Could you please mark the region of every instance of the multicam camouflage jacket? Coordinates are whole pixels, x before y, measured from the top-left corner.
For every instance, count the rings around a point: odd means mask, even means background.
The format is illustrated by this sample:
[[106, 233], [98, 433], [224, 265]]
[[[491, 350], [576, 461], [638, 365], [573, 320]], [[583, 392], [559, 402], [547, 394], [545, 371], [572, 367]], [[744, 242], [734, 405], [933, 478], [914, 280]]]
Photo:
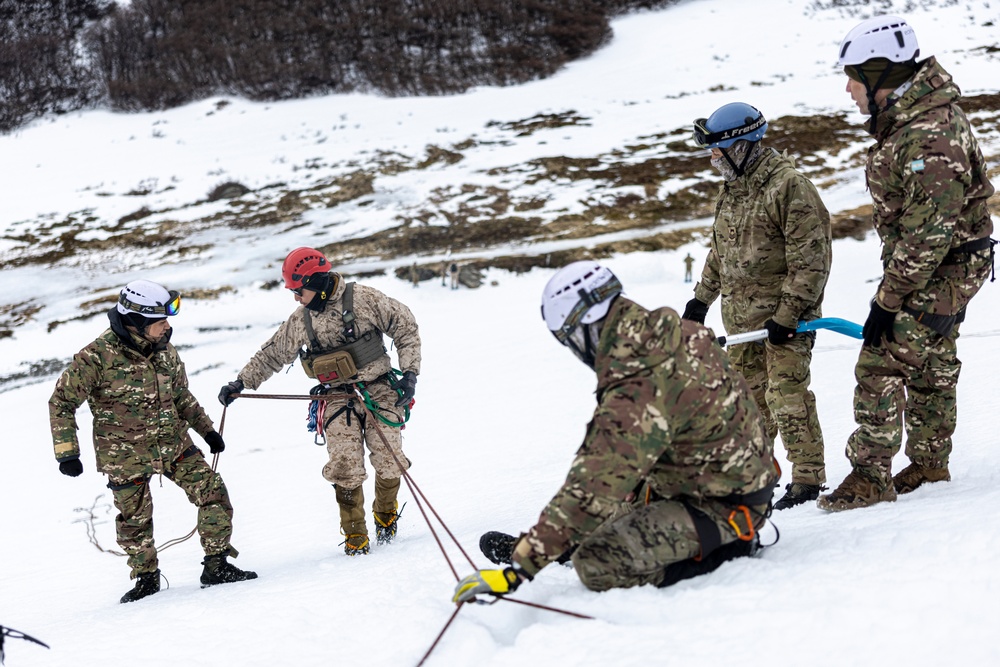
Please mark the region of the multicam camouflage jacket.
[[531, 549], [527, 558], [518, 551], [513, 558], [530, 576], [587, 537], [605, 521], [617, 514], [644, 482], [654, 497], [681, 499], [700, 509], [733, 494], [747, 494], [769, 487], [778, 478], [771, 443], [763, 434], [759, 412], [741, 375], [731, 367], [727, 357], [710, 330], [681, 318], [668, 307], [650, 312], [624, 297], [618, 297], [608, 314], [597, 348], [596, 362], [598, 406], [563, 485], [525, 537]]
[[[421, 359], [420, 340], [417, 323], [408, 307], [374, 288], [356, 284], [353, 289], [353, 309], [355, 317], [356, 336], [360, 337], [371, 330], [388, 336], [394, 341], [402, 371], [412, 371], [419, 376]], [[305, 324], [305, 308], [300, 306], [293, 313], [240, 371], [239, 378], [247, 388], [255, 389], [286, 365], [294, 361], [301, 350], [310, 343]], [[335, 274], [336, 286], [321, 312], [310, 312], [312, 328], [321, 346], [327, 350], [341, 346], [349, 342], [345, 334], [342, 312], [344, 307], [343, 300], [346, 284], [339, 274]], [[389, 355], [385, 354], [359, 369], [355, 381], [369, 382], [388, 373], [391, 367]]]
[[695, 297], [709, 305], [721, 294], [723, 322], [729, 334], [761, 329], [768, 318], [793, 329], [799, 321], [821, 318], [821, 304], [832, 261], [830, 216], [812, 183], [795, 168], [791, 158], [780, 154], [768, 149], [743, 177], [723, 184], [717, 200], [711, 247], [700, 281], [695, 288]]
[[949, 252], [965, 243], [990, 236], [993, 227], [986, 200], [995, 192], [988, 178], [985, 161], [964, 112], [956, 104], [961, 92], [950, 76], [932, 57], [923, 62], [914, 77], [886, 100], [890, 106], [878, 115], [875, 133], [876, 143], [869, 149], [866, 174], [874, 205], [874, 225], [883, 243], [882, 256], [884, 275], [877, 294], [879, 303], [892, 312], [905, 307], [938, 315], [956, 315], [963, 309], [982, 281], [969, 279], [961, 262], [945, 261]]
[[98, 470], [118, 480], [128, 480], [163, 472], [165, 464], [173, 461], [194, 444], [187, 432], [191, 427], [203, 437], [213, 430], [212, 422], [190, 391], [184, 365], [174, 347], [168, 343], [163, 349], [155, 350], [148, 343], [129, 334], [114, 308], [109, 313], [111, 327], [75, 355], [70, 365], [59, 378], [49, 402], [50, 423], [56, 459], [60, 461], [80, 457], [75, 412], [84, 401], [88, 402], [93, 418], [93, 437]]

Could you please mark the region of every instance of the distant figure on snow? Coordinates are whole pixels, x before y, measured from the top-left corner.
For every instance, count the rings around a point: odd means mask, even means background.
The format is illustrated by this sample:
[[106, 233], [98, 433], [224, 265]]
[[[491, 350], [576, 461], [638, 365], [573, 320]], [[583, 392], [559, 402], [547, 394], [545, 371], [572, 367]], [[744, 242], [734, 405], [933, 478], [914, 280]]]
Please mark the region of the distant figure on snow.
[[685, 267], [684, 282], [688, 283], [692, 282], [692, 270], [694, 262], [694, 259], [689, 252], [683, 260]]
[[87, 400], [93, 415], [93, 437], [98, 470], [107, 475], [118, 515], [116, 519], [117, 542], [127, 554], [135, 586], [120, 599], [123, 604], [141, 599], [160, 591], [160, 573], [153, 535], [153, 503], [148, 481], [154, 475], [165, 476], [183, 489], [198, 511], [197, 528], [205, 554], [200, 582], [204, 586], [255, 579], [255, 572], [240, 570], [226, 560], [238, 554], [230, 544], [233, 510], [223, 478], [208, 465], [187, 431], [194, 428], [215, 455], [226, 449], [223, 439], [189, 389], [185, 369], [176, 349], [169, 342], [172, 330], [167, 318], [180, 312], [180, 295], [148, 280], [134, 280], [121, 289], [117, 305], [108, 312], [111, 327], [77, 354], [60, 377], [49, 401], [50, 420], [56, 458], [61, 472], [73, 478], [83, 473], [74, 412]]
[[468, 602], [480, 594], [503, 595], [532, 579], [546, 564], [571, 561], [584, 586], [596, 591], [652, 584], [661, 587], [710, 571], [729, 559], [753, 555], [759, 546], [757, 533], [770, 513], [770, 503], [778, 475], [771, 446], [745, 380], [734, 370], [710, 329], [682, 319], [670, 308], [649, 311], [621, 295], [622, 286], [611, 271], [592, 261], [579, 261], [558, 270], [543, 290], [542, 311], [548, 329], [580, 360], [596, 372], [598, 405], [565, 481], [532, 528], [518, 538], [498, 532], [485, 533], [479, 546], [491, 561], [509, 566], [498, 570], [482, 570], [463, 579], [456, 587], [453, 602]]
[[420, 277], [420, 272], [416, 262], [414, 262], [410, 268], [410, 277], [413, 287], [419, 287]]
[[767, 328], [767, 341], [730, 346], [727, 351], [734, 365], [748, 381], [764, 419], [768, 436], [773, 439], [779, 432], [793, 470], [784, 496], [775, 503], [775, 509], [783, 510], [817, 498], [826, 479], [823, 438], [813, 393], [809, 388], [814, 333], [795, 333], [799, 321], [821, 318], [821, 305], [832, 262], [830, 216], [813, 184], [795, 168], [792, 159], [762, 145], [768, 125], [762, 113], [748, 104], [732, 103], [719, 108], [708, 118], [695, 121], [694, 136], [699, 147], [711, 149], [711, 163], [725, 179], [717, 198], [710, 250], [693, 298], [687, 304], [682, 318], [704, 323], [709, 306], [721, 295], [722, 318], [728, 335]]
[[[282, 269], [284, 284], [300, 305], [241, 370], [236, 380], [222, 387], [218, 400], [228, 406], [244, 388], [256, 389], [267, 379], [300, 356], [307, 376], [320, 381], [311, 391], [319, 400], [317, 431], [325, 436], [329, 459], [321, 473], [335, 488], [346, 555], [369, 554], [369, 541], [362, 484], [367, 479], [364, 458], [366, 444], [376, 473], [373, 509], [377, 544], [389, 544], [398, 530], [397, 496], [402, 473], [395, 460], [409, 468], [409, 460], [403, 453], [400, 429], [412, 405], [421, 359], [421, 343], [416, 322], [408, 307], [374, 288], [346, 281], [339, 273], [333, 272], [324, 254], [312, 248], [297, 248], [286, 257]], [[395, 376], [382, 334], [390, 336], [397, 350], [403, 377]], [[376, 406], [376, 420], [368, 420], [368, 409], [359, 396], [360, 391]], [[379, 432], [390, 446], [388, 452]]]
[[[957, 385], [960, 369], [956, 343], [969, 301], [980, 290], [993, 265], [992, 221], [987, 201], [994, 192], [983, 155], [967, 118], [959, 106], [960, 90], [933, 56], [920, 61], [916, 35], [906, 20], [893, 16], [875, 16], [852, 29], [841, 43], [839, 62], [848, 77], [846, 89], [862, 113], [870, 116], [868, 130], [876, 139], [867, 156], [866, 183], [873, 200], [875, 229], [881, 239], [883, 275], [864, 326], [864, 340], [855, 370], [854, 414], [858, 427], [848, 439], [846, 452], [853, 469], [837, 489], [819, 499], [818, 506], [829, 511], [847, 510], [896, 499], [926, 483], [951, 480], [948, 465], [957, 413]], [[901, 447], [905, 426], [908, 466], [892, 477], [892, 459]]]
[[451, 289], [456, 291], [459, 287], [459, 268], [457, 263], [452, 262], [449, 267], [449, 271], [451, 279]]

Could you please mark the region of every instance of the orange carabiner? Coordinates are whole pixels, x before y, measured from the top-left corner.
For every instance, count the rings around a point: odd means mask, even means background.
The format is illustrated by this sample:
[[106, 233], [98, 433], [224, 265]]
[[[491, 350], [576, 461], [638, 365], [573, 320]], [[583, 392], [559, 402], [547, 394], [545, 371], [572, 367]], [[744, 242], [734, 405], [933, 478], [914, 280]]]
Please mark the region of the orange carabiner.
[[[755, 535], [755, 530], [749, 508], [744, 505], [740, 505], [730, 513], [728, 520], [728, 524], [732, 527], [739, 540], [744, 541], [751, 541]], [[742, 512], [748, 527], [748, 533], [744, 534], [735, 520], [739, 512]]]

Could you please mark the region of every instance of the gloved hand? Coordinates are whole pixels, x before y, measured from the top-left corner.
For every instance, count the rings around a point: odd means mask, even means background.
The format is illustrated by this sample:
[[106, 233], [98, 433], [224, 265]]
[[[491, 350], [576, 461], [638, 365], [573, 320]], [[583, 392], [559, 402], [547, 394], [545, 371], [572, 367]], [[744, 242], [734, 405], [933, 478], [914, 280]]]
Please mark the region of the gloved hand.
[[879, 305], [877, 301], [873, 299], [871, 303], [871, 308], [870, 313], [863, 327], [863, 345], [870, 346], [877, 348], [881, 346], [881, 339], [884, 334], [886, 339], [891, 342], [895, 342], [893, 328], [896, 312], [891, 312], [886, 310]]
[[415, 387], [417, 380], [416, 374], [412, 371], [406, 371], [400, 379], [390, 383], [392, 388], [402, 392], [401, 397], [393, 404], [397, 407], [408, 405], [413, 398], [415, 393]]
[[240, 393], [245, 389], [243, 382], [238, 378], [234, 381], [230, 382], [222, 387], [218, 397], [221, 404], [226, 406], [231, 404], [237, 399], [231, 395], [234, 394]]
[[769, 342], [775, 345], [781, 345], [790, 342], [796, 333], [796, 329], [786, 327], [777, 323], [772, 319], [765, 321], [765, 327], [768, 333], [768, 338]]
[[462, 603], [474, 600], [476, 595], [483, 594], [502, 595], [516, 590], [521, 583], [521, 576], [512, 566], [503, 569], [481, 570], [462, 579], [456, 586], [452, 602]]
[[76, 477], [83, 473], [83, 469], [82, 462], [77, 458], [61, 461], [59, 464], [59, 469], [62, 474], [72, 477]]
[[709, 305], [696, 298], [692, 298], [686, 305], [682, 318], [688, 320], [696, 322], [703, 325], [709, 308]]
[[225, 448], [225, 444], [221, 435], [217, 431], [212, 431], [204, 437], [205, 442], [209, 445], [210, 451], [213, 454], [221, 453]]

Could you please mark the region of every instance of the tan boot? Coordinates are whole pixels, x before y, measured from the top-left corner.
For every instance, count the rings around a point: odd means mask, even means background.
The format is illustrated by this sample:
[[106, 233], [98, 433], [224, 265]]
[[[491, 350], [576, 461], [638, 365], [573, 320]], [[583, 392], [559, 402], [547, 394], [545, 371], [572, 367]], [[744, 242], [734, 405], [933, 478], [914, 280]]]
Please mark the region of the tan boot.
[[893, 486], [897, 494], [905, 494], [911, 492], [925, 483], [930, 483], [951, 480], [950, 473], [947, 467], [941, 468], [928, 468], [912, 462], [892, 479]]
[[847, 477], [833, 492], [827, 495], [820, 496], [816, 505], [821, 509], [829, 511], [841, 511], [870, 506], [882, 502], [891, 502], [896, 500], [896, 492], [891, 484], [884, 487], [855, 469]]
[[359, 486], [354, 489], [345, 489], [337, 484], [336, 489], [336, 496], [339, 507], [342, 531], [346, 538], [344, 545], [345, 553], [351, 556], [369, 553], [369, 542], [365, 517], [363, 488]]
[[376, 539], [377, 544], [381, 545], [390, 543], [394, 538], [397, 532], [399, 515], [397, 511], [398, 506], [397, 497], [400, 486], [400, 478], [386, 479], [376, 475], [375, 492], [375, 499], [372, 506], [375, 523]]

